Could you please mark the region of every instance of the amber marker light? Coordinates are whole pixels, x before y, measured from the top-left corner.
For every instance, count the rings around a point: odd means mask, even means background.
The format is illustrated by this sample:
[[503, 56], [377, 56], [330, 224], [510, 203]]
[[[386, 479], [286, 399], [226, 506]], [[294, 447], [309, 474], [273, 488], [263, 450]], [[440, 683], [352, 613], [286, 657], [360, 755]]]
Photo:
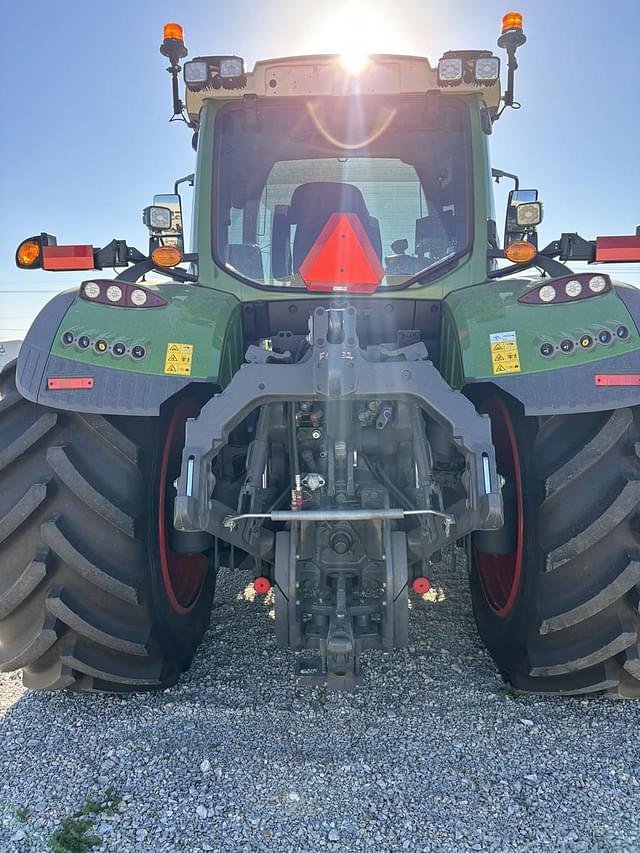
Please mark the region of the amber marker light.
[[151, 254], [151, 259], [156, 266], [163, 267], [176, 267], [183, 259], [183, 254], [179, 249], [173, 246], [161, 246], [155, 248]]
[[169, 22], [164, 25], [163, 30], [163, 39], [174, 39], [180, 41], [184, 41], [184, 29], [180, 24], [173, 22]]
[[537, 254], [537, 249], [533, 244], [526, 241], [514, 241], [505, 248], [504, 253], [507, 259], [514, 263], [527, 263], [533, 260]]
[[523, 30], [523, 17], [521, 13], [517, 12], [507, 12], [502, 19], [502, 34], [511, 30]]
[[16, 265], [20, 268], [36, 268], [41, 266], [41, 261], [42, 249], [40, 241], [36, 239], [29, 239], [22, 242], [19, 246], [16, 253]]

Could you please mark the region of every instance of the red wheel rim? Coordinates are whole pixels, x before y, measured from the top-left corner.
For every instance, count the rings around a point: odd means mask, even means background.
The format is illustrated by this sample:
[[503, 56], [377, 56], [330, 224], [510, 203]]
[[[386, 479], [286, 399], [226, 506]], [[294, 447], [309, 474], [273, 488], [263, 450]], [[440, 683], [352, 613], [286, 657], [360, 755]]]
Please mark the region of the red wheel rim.
[[198, 413], [200, 406], [193, 400], [188, 399], [182, 401], [174, 411], [169, 423], [161, 460], [158, 513], [158, 529], [160, 564], [164, 587], [171, 607], [182, 616], [191, 611], [196, 603], [203, 585], [207, 569], [207, 557], [203, 554], [181, 554], [171, 550], [168, 535], [169, 527], [172, 522], [174, 490], [172, 485], [180, 470], [185, 431], [186, 420]]
[[503, 555], [493, 555], [474, 549], [474, 555], [481, 583], [487, 602], [495, 614], [500, 617], [505, 617], [512, 611], [520, 586], [522, 571], [524, 536], [524, 503], [521, 466], [518, 446], [511, 416], [505, 402], [498, 397], [491, 397], [482, 403], [481, 411], [490, 415], [492, 424], [492, 437], [496, 454], [497, 469], [500, 474], [515, 483], [516, 499], [516, 549], [511, 553]]

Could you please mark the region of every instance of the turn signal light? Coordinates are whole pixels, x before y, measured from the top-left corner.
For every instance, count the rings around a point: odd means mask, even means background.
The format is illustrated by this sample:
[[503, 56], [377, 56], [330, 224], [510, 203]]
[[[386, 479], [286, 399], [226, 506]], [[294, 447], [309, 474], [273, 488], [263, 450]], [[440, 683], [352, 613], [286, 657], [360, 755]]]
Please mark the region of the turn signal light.
[[163, 30], [163, 39], [174, 39], [180, 41], [184, 41], [184, 32], [183, 28], [180, 24], [173, 22], [169, 22], [164, 25]]
[[521, 13], [517, 12], [507, 12], [502, 19], [502, 34], [510, 30], [523, 30], [523, 17]]
[[41, 256], [42, 252], [40, 240], [34, 239], [29, 239], [22, 242], [19, 246], [16, 253], [16, 265], [21, 268], [39, 268], [41, 265]]
[[526, 241], [514, 241], [507, 246], [504, 251], [506, 258], [514, 263], [528, 263], [536, 257], [537, 253], [537, 248], [533, 244]]
[[151, 258], [154, 264], [159, 267], [176, 267], [183, 259], [183, 254], [179, 249], [173, 246], [159, 246], [154, 249], [151, 254]]

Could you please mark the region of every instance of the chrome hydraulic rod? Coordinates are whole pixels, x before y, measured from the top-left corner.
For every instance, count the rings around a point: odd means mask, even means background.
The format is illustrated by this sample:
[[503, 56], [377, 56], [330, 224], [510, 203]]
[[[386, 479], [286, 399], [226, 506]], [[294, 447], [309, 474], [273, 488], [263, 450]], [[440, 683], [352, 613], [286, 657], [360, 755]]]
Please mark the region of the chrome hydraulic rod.
[[447, 535], [451, 526], [455, 524], [455, 518], [448, 514], [428, 509], [407, 510], [400, 508], [374, 508], [370, 509], [332, 509], [310, 510], [276, 510], [265, 513], [248, 513], [230, 516], [224, 519], [223, 525], [232, 531], [239, 522], [248, 519], [268, 519], [276, 522], [297, 521], [295, 522], [348, 521], [399, 520], [409, 516], [431, 515], [443, 518]]

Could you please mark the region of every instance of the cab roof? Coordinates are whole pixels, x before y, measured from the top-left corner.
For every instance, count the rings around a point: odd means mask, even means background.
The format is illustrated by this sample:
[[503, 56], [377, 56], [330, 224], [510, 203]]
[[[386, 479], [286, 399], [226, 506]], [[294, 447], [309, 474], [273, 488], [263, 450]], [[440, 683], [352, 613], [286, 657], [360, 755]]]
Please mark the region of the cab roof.
[[[343, 66], [339, 55], [328, 54], [280, 58], [257, 61], [252, 72], [247, 72], [237, 82], [214, 88], [213, 86], [195, 91], [186, 86], [186, 106], [190, 121], [196, 127], [199, 123], [199, 114], [206, 100], [232, 100], [248, 95], [265, 98], [341, 96], [355, 94], [376, 95], [400, 95], [443, 91], [449, 95], [481, 94], [489, 110], [498, 108], [501, 94], [499, 81], [487, 86], [462, 83], [454, 87], [439, 87], [437, 69], [432, 67], [426, 57], [380, 54], [371, 55], [364, 69], [357, 75], [350, 74]], [[218, 57], [194, 57], [194, 61], [219, 61]]]

